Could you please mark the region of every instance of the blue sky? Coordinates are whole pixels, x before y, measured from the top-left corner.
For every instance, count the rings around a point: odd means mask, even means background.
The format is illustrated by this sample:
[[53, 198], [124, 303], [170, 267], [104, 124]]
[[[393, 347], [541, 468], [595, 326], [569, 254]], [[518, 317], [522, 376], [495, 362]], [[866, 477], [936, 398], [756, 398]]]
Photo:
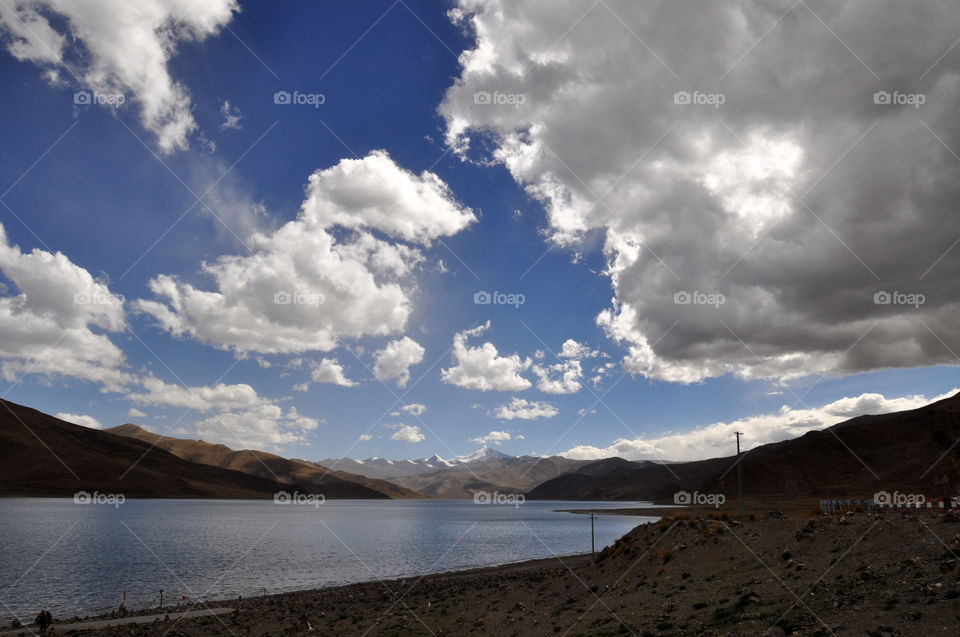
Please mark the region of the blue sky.
[[[670, 10], [606, 3], [595, 12], [566, 2], [545, 23], [538, 3], [506, 9], [495, 2], [434, 2], [300, 3], [280, 8], [261, 3], [212, 2], [201, 15], [155, 0], [144, 17], [121, 12], [130, 31], [171, 38], [172, 51], [105, 46], [112, 25], [69, 5], [30, 3], [0, 12], [4, 28], [0, 220], [6, 234], [1, 269], [4, 398], [95, 427], [135, 422], [155, 431], [277, 450], [294, 457], [415, 457], [466, 454], [485, 440], [506, 452], [688, 459], [729, 453], [735, 428], [748, 431], [747, 445], [778, 440], [861, 413], [915, 407], [956, 388], [953, 267], [956, 224], [947, 214], [957, 167], [946, 109], [954, 87], [944, 80], [960, 62], [954, 54], [920, 76], [949, 44], [946, 33], [905, 51], [903, 60], [886, 60], [839, 15], [833, 17], [859, 49], [860, 63], [801, 15], [734, 63], [721, 81], [702, 55], [672, 48]], [[753, 77], [768, 64], [793, 79], [783, 46], [795, 35], [864, 81], [848, 90], [868, 96], [885, 87], [925, 95], [924, 110], [870, 111], [881, 103], [850, 105], [850, 94], [793, 113]], [[270, 306], [266, 293], [333, 291], [320, 304]], [[332, 241], [341, 269], [317, 271], [309, 263], [316, 238]], [[721, 108], [682, 111], [674, 91], [725, 96]], [[921, 305], [874, 304], [872, 295], [886, 290], [925, 295]], [[675, 304], [674, 294], [701, 290], [724, 297], [722, 306]], [[476, 304], [480, 291], [522, 295], [523, 305]], [[870, 198], [901, 181], [900, 208], [887, 210]], [[75, 103], [77, 92], [124, 98], [121, 106]], [[917, 170], [912, 176], [881, 163], [871, 144]], [[920, 123], [936, 132], [915, 148], [898, 144], [899, 135], [915, 137]], [[316, 105], [274, 103], [278, 92], [311, 96]], [[913, 229], [913, 238], [891, 248], [890, 224]], [[729, 34], [730, 52], [750, 51], [751, 34]], [[393, 342], [401, 351], [390, 370], [375, 363]], [[377, 270], [389, 254], [404, 272]], [[379, 253], [354, 258], [364, 241]], [[165, 289], [190, 298], [179, 308]], [[208, 269], [226, 261], [221, 281]], [[304, 287], [265, 287], [270, 280]], [[824, 73], [824, 95], [836, 86]]]

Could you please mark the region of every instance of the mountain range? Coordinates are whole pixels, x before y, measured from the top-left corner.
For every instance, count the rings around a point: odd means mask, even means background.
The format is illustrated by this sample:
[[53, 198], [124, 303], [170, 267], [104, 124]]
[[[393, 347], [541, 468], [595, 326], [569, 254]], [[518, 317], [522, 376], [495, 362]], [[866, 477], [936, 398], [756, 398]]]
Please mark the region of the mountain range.
[[[618, 457], [591, 461], [561, 457], [510, 456], [488, 446], [468, 455], [445, 459], [437, 455], [417, 460], [328, 459], [317, 462], [289, 459], [264, 451], [231, 449], [223, 445], [158, 435], [131, 423], [101, 431], [68, 423], [31, 408], [0, 400], [0, 447], [5, 462], [0, 463], [0, 495], [67, 496], [82, 490], [121, 493], [129, 497], [183, 497], [266, 498], [282, 490], [324, 494], [327, 498], [470, 498], [478, 491], [525, 494], [528, 499], [557, 500], [646, 500], [671, 503], [676, 492], [724, 493], [728, 501], [736, 495], [736, 455], [691, 462], [629, 461]], [[790, 498], [868, 496], [878, 491], [910, 491], [944, 495], [957, 494], [960, 485], [960, 394], [915, 410], [858, 417], [793, 439], [753, 448], [740, 456], [744, 493], [749, 496]]]
[[429, 458], [397, 461], [375, 458], [360, 461], [345, 459], [341, 460], [329, 459], [320, 461], [321, 465], [349, 468], [351, 472], [369, 476], [378, 476], [432, 498], [451, 499], [471, 498], [478, 491], [509, 493], [524, 493], [546, 480], [561, 476], [589, 462], [561, 457], [511, 456], [485, 445], [469, 455], [455, 457], [448, 460], [436, 455]]
[[223, 445], [201, 441], [161, 436], [132, 424], [124, 424], [104, 431], [117, 435], [145, 441], [182, 459], [195, 463], [229, 469], [289, 484], [295, 484], [310, 493], [336, 494], [327, 497], [418, 498], [423, 495], [383, 480], [373, 479], [366, 476], [331, 470], [323, 466], [302, 460], [288, 459], [265, 451], [244, 449], [234, 450]]
[[483, 447], [467, 455], [459, 456], [447, 460], [436, 454], [429, 458], [396, 460], [374, 457], [363, 460], [356, 460], [348, 458], [330, 458], [318, 461], [316, 464], [367, 476], [367, 477], [389, 479], [412, 476], [465, 465], [473, 465], [490, 460], [509, 458], [513, 457], [487, 446]]

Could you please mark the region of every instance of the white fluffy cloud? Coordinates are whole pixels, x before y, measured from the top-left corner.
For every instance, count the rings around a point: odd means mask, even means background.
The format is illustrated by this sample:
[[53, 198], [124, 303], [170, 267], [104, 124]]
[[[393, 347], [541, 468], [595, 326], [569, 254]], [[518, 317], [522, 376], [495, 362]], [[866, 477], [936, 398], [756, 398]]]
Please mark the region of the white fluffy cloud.
[[143, 405], [187, 408], [199, 411], [224, 410], [253, 407], [265, 402], [249, 384], [227, 384], [221, 383], [214, 386], [185, 386], [169, 383], [152, 376], [140, 380], [145, 392], [132, 392], [126, 395], [127, 399]]
[[296, 442], [305, 442], [304, 433], [315, 429], [320, 425], [317, 420], [300, 414], [295, 407], [290, 407], [285, 411], [273, 400], [260, 396], [249, 384], [218, 384], [214, 386], [185, 386], [168, 383], [151, 375], [140, 381], [145, 391], [126, 394], [128, 399], [142, 405], [184, 408], [202, 413], [215, 412], [195, 423], [193, 435], [210, 442], [216, 442], [235, 448], [247, 447], [275, 449], [281, 445]]
[[580, 390], [582, 386], [580, 382], [583, 376], [580, 360], [565, 360], [551, 365], [534, 365], [532, 369], [538, 378], [537, 389], [545, 393], [556, 394], [572, 394]]
[[62, 252], [52, 253], [38, 249], [26, 254], [8, 241], [4, 227], [0, 224], [0, 272], [20, 293], [0, 297], [0, 370], [6, 380], [12, 381], [22, 374], [29, 373], [53, 377], [57, 376], [72, 377], [101, 384], [105, 390], [120, 391], [133, 377], [124, 371], [125, 356], [104, 332], [122, 332], [126, 326], [123, 297], [111, 293], [106, 283], [95, 280], [87, 270], [74, 264]]
[[217, 33], [238, 8], [235, 0], [212, 0], [201, 2], [186, 0], [139, 0], [133, 3], [122, 0], [17, 0], [13, 2], [0, 2], [0, 25], [7, 35], [7, 48], [18, 60], [31, 61], [45, 68], [49, 78], [63, 80], [63, 70], [76, 74], [75, 89], [124, 94], [138, 103], [142, 125], [156, 135], [159, 148], [165, 152], [188, 147], [188, 136], [197, 127], [191, 112], [191, 102], [187, 88], [170, 77], [168, 63], [175, 54], [178, 41], [196, 41]]
[[414, 416], [420, 416], [425, 413], [427, 409], [426, 405], [418, 403], [413, 403], [402, 406], [401, 410]]
[[127, 416], [131, 418], [146, 418], [148, 414], [136, 408], [130, 408], [127, 413]]
[[559, 357], [564, 358], [575, 359], [592, 358], [602, 355], [598, 350], [591, 350], [588, 345], [580, 343], [573, 339], [568, 339], [563, 343]]
[[311, 381], [318, 383], [329, 383], [347, 387], [356, 386], [355, 382], [347, 378], [343, 368], [336, 358], [324, 358], [315, 366], [311, 373]]
[[490, 341], [476, 347], [468, 347], [467, 338], [481, 335], [490, 328], [490, 320], [483, 325], [454, 334], [453, 357], [455, 363], [451, 368], [441, 370], [441, 377], [444, 382], [460, 387], [482, 391], [494, 390], [503, 391], [520, 391], [531, 387], [531, 382], [519, 374], [532, 366], [530, 357], [522, 359], [518, 354], [500, 356], [495, 346]]
[[405, 336], [401, 339], [392, 341], [383, 348], [375, 353], [374, 375], [381, 381], [394, 380], [401, 387], [405, 386], [409, 380], [410, 376], [409, 367], [422, 362], [426, 349], [410, 338]]
[[448, 186], [433, 173], [424, 172], [419, 176], [398, 169], [385, 151], [375, 151], [363, 159], [344, 159], [337, 166], [311, 174], [304, 210], [320, 225], [350, 228], [372, 227], [390, 236], [413, 243], [428, 245], [436, 238], [455, 234], [476, 220], [472, 211], [457, 204]]
[[55, 417], [61, 420], [85, 427], [95, 429], [102, 429], [104, 428], [103, 424], [93, 417], [88, 415], [79, 415], [66, 412], [59, 412]]
[[492, 431], [484, 436], [471, 439], [470, 441], [479, 444], [487, 444], [491, 443], [498, 445], [505, 441], [509, 441], [512, 439], [524, 439], [524, 435], [512, 435], [508, 432], [504, 431]]
[[566, 457], [581, 459], [595, 459], [617, 456], [632, 460], [653, 459], [676, 461], [686, 461], [733, 455], [735, 451], [735, 431], [743, 432], [742, 443], [745, 449], [797, 437], [809, 431], [822, 429], [860, 415], [885, 413], [916, 408], [955, 394], [957, 389], [933, 398], [916, 395], [888, 399], [881, 394], [867, 393], [854, 397], [846, 397], [819, 407], [809, 408], [795, 408], [785, 405], [776, 412], [752, 416], [729, 422], [720, 422], [697, 428], [687, 432], [670, 434], [655, 438], [618, 439], [605, 448], [587, 445], [576, 446], [560, 454]]
[[275, 449], [281, 445], [298, 442], [302, 444], [306, 442], [303, 432], [314, 429], [319, 425], [316, 420], [300, 415], [293, 406], [285, 412], [276, 404], [262, 403], [249, 409], [234, 411], [220, 411], [196, 423], [195, 430], [198, 437], [207, 441], [219, 442], [234, 448], [260, 448]]
[[[203, 266], [203, 272], [215, 282], [214, 290], [203, 289], [173, 276], [159, 275], [150, 281], [150, 290], [164, 301], [139, 300], [134, 307], [153, 316], [166, 331], [240, 353], [253, 352], [269, 354], [332, 350], [344, 338], [392, 334], [403, 330], [410, 314], [413, 269], [424, 259], [419, 248], [376, 237], [373, 232], [394, 235], [420, 243], [461, 230], [474, 220], [473, 213], [455, 203], [445, 185], [430, 172], [418, 176], [397, 166], [386, 153], [377, 150], [361, 160], [346, 159], [332, 168], [311, 175], [307, 197], [297, 218], [271, 233], [254, 233], [248, 241], [249, 256], [224, 256]], [[353, 230], [334, 234], [334, 225]]]
[[358, 437], [358, 441], [368, 441], [372, 439], [372, 435], [370, 434], [362, 434]]
[[550, 418], [556, 415], [558, 411], [554, 406], [546, 402], [530, 401], [515, 397], [507, 404], [503, 404], [496, 407], [490, 414], [499, 419], [510, 420], [516, 419], [531, 420], [541, 418]]
[[396, 431], [391, 435], [391, 439], [404, 442], [413, 443], [418, 443], [424, 441], [425, 437], [418, 426], [404, 425], [397, 425]]
[[[960, 249], [952, 249], [960, 182], [956, 178], [960, 131], [955, 124], [955, 105], [960, 99], [960, 56], [954, 48], [960, 15], [944, 3], [913, 4], [906, 22], [902, 3], [855, 0], [845, 3], [736, 0], [722, 3], [676, 0], [643, 3], [515, 0], [460, 0], [451, 15], [471, 28], [477, 43], [461, 55], [462, 71], [441, 104], [449, 146], [471, 160], [499, 162], [546, 210], [552, 241], [575, 249], [588, 232], [602, 234], [614, 298], [597, 322], [629, 351], [622, 365], [629, 372], [667, 381], [690, 382], [722, 375], [783, 378], [833, 370], [848, 372], [955, 362], [959, 349]], [[925, 294], [924, 304], [873, 303], [876, 292]], [[924, 95], [923, 106], [882, 102], [883, 92], [898, 96]]]

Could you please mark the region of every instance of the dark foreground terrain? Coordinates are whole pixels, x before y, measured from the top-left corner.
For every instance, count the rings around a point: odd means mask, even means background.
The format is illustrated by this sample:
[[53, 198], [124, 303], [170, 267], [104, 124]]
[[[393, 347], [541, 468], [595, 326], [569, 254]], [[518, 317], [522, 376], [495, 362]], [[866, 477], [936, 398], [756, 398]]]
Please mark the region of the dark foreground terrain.
[[955, 516], [856, 513], [840, 516], [787, 517], [775, 512], [740, 521], [681, 515], [638, 527], [601, 553], [596, 566], [585, 556], [556, 558], [494, 568], [247, 599], [210, 602], [209, 607], [234, 607], [237, 612], [213, 617], [106, 628], [69, 634], [126, 635], [433, 635], [861, 635], [866, 636], [957, 635], [960, 631], [960, 522]]

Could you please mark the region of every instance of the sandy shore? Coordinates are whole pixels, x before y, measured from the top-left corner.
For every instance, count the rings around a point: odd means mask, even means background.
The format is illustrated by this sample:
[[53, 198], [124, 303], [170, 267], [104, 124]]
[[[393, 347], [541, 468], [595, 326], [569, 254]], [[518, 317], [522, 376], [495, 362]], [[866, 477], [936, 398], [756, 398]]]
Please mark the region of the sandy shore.
[[256, 635], [568, 635], [861, 635], [890, 637], [925, 634], [956, 635], [960, 629], [960, 523], [953, 517], [860, 513], [846, 516], [790, 517], [778, 514], [737, 521], [727, 518], [683, 515], [640, 526], [600, 554], [596, 565], [586, 556], [561, 557], [490, 568], [245, 599], [210, 602], [209, 607], [236, 607], [236, 614], [108, 628], [73, 634], [110, 635]]

